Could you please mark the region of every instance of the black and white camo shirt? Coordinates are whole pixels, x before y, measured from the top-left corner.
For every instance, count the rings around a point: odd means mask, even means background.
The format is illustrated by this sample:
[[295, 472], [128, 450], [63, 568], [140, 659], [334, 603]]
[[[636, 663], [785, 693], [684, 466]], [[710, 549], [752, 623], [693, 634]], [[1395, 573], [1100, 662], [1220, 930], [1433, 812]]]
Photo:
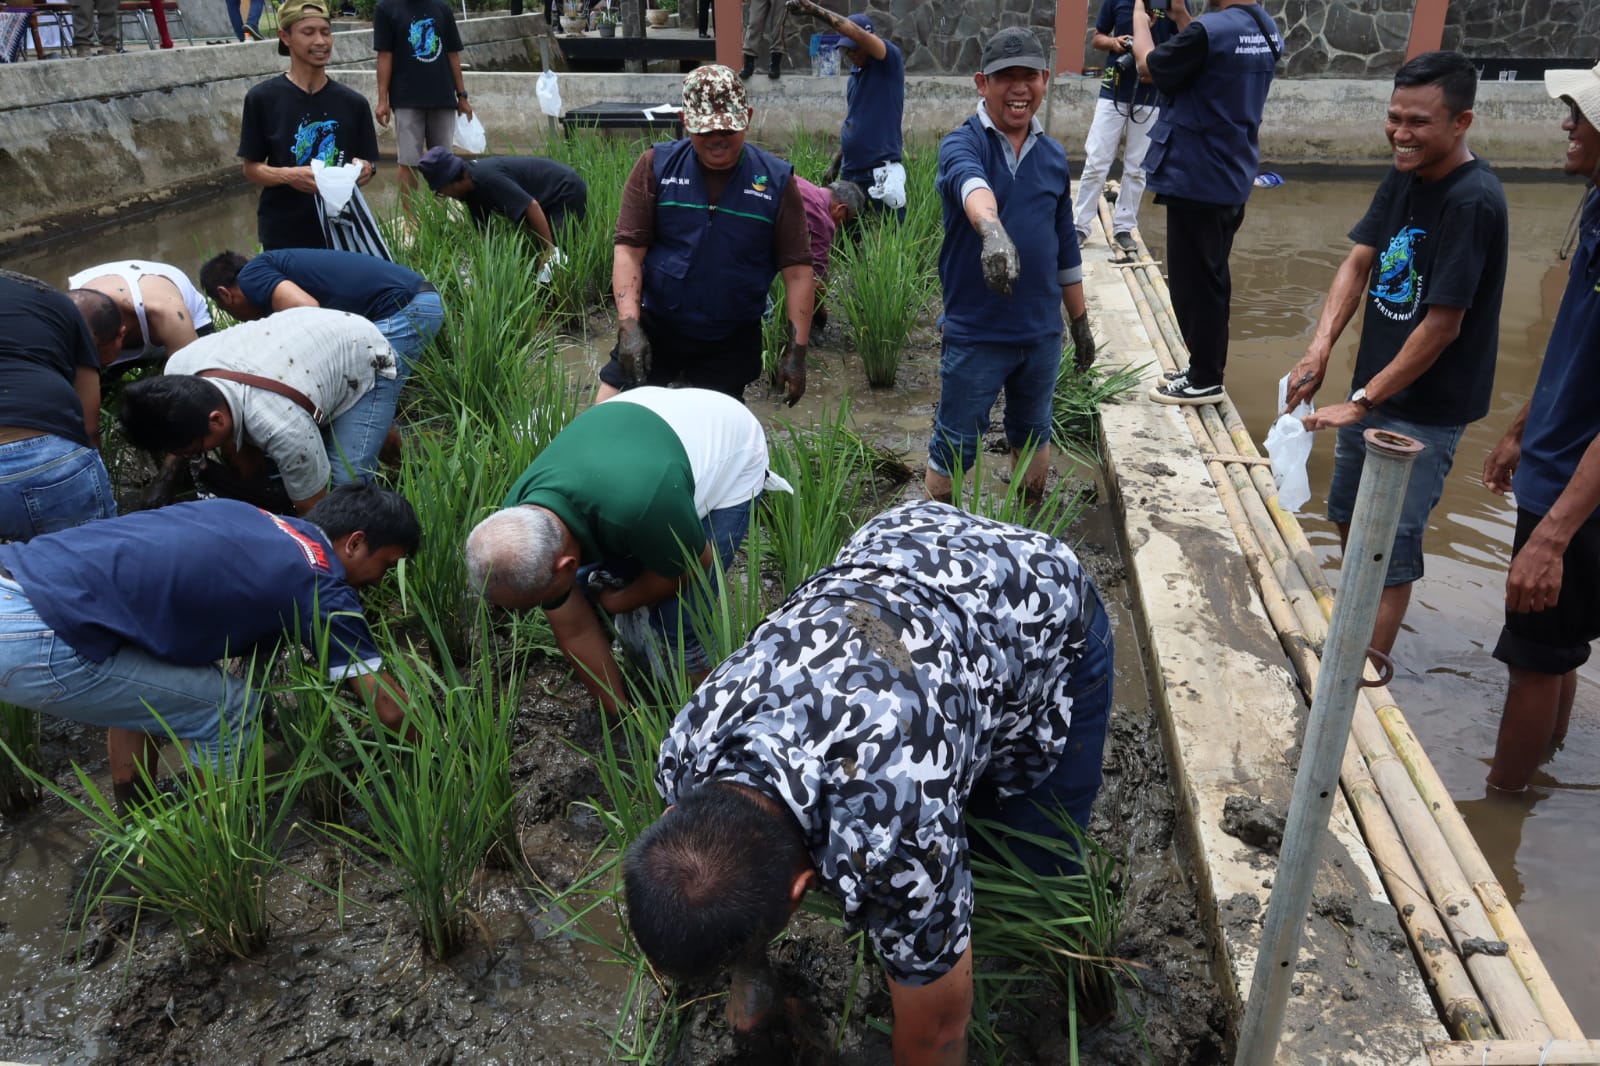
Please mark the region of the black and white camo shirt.
[[1085, 647], [1087, 578], [1069, 546], [1042, 533], [977, 517], [947, 505], [924, 501], [892, 508], [861, 527], [832, 565], [807, 581], [710, 675], [672, 724], [662, 748], [656, 783], [667, 800], [713, 779], [747, 784], [787, 804], [800, 823], [824, 885], [842, 899], [848, 923], [867, 930], [889, 978], [903, 985], [926, 985], [951, 969], [969, 945], [972, 896], [962, 812], [979, 777], [1003, 797], [1027, 791], [1051, 772], [1067, 743], [1072, 669]]

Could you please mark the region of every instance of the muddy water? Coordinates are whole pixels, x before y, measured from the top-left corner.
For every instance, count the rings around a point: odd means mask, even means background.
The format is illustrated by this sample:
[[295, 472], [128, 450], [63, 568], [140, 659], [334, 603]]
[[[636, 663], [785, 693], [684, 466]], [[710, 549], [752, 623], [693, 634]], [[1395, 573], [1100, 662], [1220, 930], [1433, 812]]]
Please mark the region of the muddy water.
[[[1505, 668], [1490, 657], [1503, 619], [1503, 590], [1515, 520], [1511, 503], [1486, 491], [1481, 482], [1483, 460], [1531, 393], [1568, 272], [1555, 253], [1581, 192], [1578, 185], [1554, 180], [1548, 183], [1507, 182], [1511, 230], [1510, 262], [1502, 315], [1495, 395], [1490, 415], [1466, 430], [1426, 539], [1426, 576], [1415, 587], [1404, 630], [1396, 643], [1394, 693], [1480, 841], [1579, 1021], [1588, 1032], [1600, 1031], [1600, 960], [1590, 922], [1600, 875], [1600, 850], [1591, 843], [1600, 781], [1600, 663], [1580, 669], [1577, 699], [1565, 747], [1545, 768], [1528, 800], [1486, 800], [1483, 783], [1504, 697]], [[1332, 274], [1348, 250], [1347, 233], [1364, 211], [1377, 180], [1308, 181], [1291, 178], [1283, 187], [1255, 191], [1232, 258], [1235, 297], [1228, 393], [1259, 442], [1272, 422], [1277, 381], [1304, 352]], [[1338, 533], [1322, 517], [1333, 458], [1333, 436], [1323, 434], [1309, 467], [1313, 495], [1301, 517], [1324, 565], [1338, 566]], [[1320, 402], [1342, 401], [1354, 363], [1355, 332], [1340, 340]], [[1162, 210], [1146, 205], [1145, 237], [1158, 256], [1164, 240]]]

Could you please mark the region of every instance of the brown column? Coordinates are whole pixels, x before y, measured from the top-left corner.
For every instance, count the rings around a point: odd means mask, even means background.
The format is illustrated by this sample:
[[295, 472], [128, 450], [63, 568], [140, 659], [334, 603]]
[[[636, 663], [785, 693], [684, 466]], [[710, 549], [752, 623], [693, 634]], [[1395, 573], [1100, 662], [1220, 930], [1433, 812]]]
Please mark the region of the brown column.
[[1405, 58], [1409, 60], [1425, 52], [1437, 50], [1441, 47], [1443, 32], [1448, 4], [1448, 0], [1416, 0]]
[[1088, 24], [1088, 0], [1058, 0], [1057, 5], [1055, 27], [1056, 65], [1055, 74], [1069, 73], [1082, 74], [1084, 65], [1084, 39]]
[[714, 12], [715, 24], [714, 31], [717, 63], [738, 70], [742, 64], [742, 38], [743, 26], [741, 0], [715, 0]]

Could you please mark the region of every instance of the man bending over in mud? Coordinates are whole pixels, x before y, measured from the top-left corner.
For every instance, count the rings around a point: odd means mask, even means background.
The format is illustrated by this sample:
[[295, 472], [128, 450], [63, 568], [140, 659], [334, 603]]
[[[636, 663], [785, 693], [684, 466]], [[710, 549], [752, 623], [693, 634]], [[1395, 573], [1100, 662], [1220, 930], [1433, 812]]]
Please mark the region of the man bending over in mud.
[[[886, 511], [859, 530], [831, 566], [809, 579], [706, 680], [675, 720], [662, 746], [656, 784], [671, 807], [627, 852], [624, 874], [630, 926], [654, 966], [679, 979], [733, 970], [727, 1017], [736, 1032], [750, 1034], [763, 1025], [773, 1000], [765, 949], [813, 886], [840, 896], [848, 924], [866, 931], [888, 976], [894, 1010], [893, 1055], [897, 1065], [966, 1063], [966, 1026], [972, 1010], [971, 886], [964, 819], [969, 813], [1047, 838], [1061, 835], [1046, 809], [1060, 810], [1084, 827], [1098, 789], [1112, 685], [1112, 637], [1099, 596], [1068, 546], [1041, 533], [977, 517], [941, 503], [921, 501]], [[1041, 874], [1073, 873], [1042, 849], [1016, 841], [1012, 849]]]

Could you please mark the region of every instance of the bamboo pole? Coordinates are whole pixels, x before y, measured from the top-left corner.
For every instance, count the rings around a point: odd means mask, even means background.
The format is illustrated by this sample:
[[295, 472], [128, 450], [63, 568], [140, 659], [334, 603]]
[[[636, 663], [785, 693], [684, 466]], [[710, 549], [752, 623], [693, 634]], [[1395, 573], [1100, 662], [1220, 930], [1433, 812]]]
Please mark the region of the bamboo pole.
[[1516, 1041], [1429, 1042], [1423, 1046], [1432, 1066], [1574, 1066], [1589, 1066], [1600, 1063], [1600, 1040], [1577, 1039], [1552, 1039], [1546, 1042]]
[[[1508, 943], [1510, 963], [1527, 994], [1505, 987], [1504, 967], [1484, 966], [1485, 957], [1475, 955], [1476, 968], [1502, 971], [1479, 977], [1490, 985], [1513, 1027], [1581, 1040], [1582, 1034], [1443, 785], [1397, 707], [1380, 688], [1359, 700], [1354, 733], [1364, 761], [1387, 767], [1402, 767], [1410, 785], [1391, 779], [1389, 787], [1419, 800], [1410, 812], [1419, 822], [1411, 836], [1432, 842], [1429, 861], [1440, 868], [1432, 872], [1456, 891], [1447, 905], [1459, 911], [1469, 902], [1459, 891], [1464, 882], [1479, 903], [1496, 938]], [[1225, 457], [1207, 465], [1242, 544], [1252, 541], [1267, 548], [1259, 557], [1272, 556], [1270, 567], [1284, 601], [1310, 600], [1293, 613], [1310, 623], [1286, 631], [1271, 604], [1268, 609], [1287, 652], [1308, 689], [1315, 681], [1297, 650], [1314, 648], [1326, 635], [1325, 623], [1333, 605], [1333, 591], [1295, 517], [1281, 508], [1269, 473], [1258, 466], [1225, 462], [1229, 444], [1242, 459], [1260, 456], [1231, 403], [1182, 410], [1200, 448]], [[1173, 327], [1165, 287], [1147, 254], [1125, 273], [1125, 279], [1163, 366], [1172, 370], [1187, 362], [1186, 352]], [[1373, 850], [1383, 876], [1396, 862]], [[1230, 493], [1259, 505], [1227, 506]], [[1100, 205], [1102, 226], [1110, 232], [1108, 207]], [[1365, 831], [1369, 825], [1361, 805], [1352, 801]], [[1433, 837], [1420, 824], [1431, 819], [1435, 824]], [[1280, 544], [1295, 566], [1286, 569]], [[1253, 482], [1256, 493], [1242, 488], [1243, 481]], [[1384, 776], [1396, 778], [1394, 769], [1384, 769]], [[1377, 833], [1367, 830], [1369, 848]], [[1262, 508], [1270, 520], [1263, 529]], [[1449, 1001], [1440, 989], [1448, 1017]], [[1299, 571], [1299, 581], [1288, 570]]]

